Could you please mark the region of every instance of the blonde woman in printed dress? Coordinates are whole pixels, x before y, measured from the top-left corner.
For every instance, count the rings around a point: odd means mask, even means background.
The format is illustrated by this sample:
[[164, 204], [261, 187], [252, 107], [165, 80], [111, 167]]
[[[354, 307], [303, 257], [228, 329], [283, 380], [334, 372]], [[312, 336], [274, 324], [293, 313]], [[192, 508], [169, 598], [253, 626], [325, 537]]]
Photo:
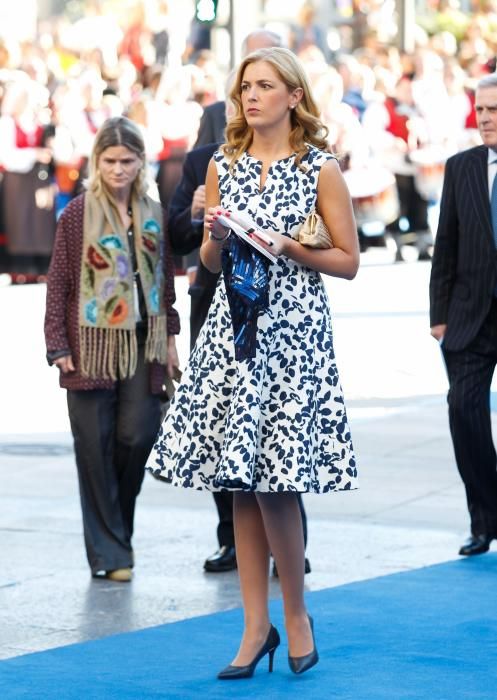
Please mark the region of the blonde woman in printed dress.
[[[304, 602], [304, 541], [296, 493], [324, 493], [356, 487], [356, 464], [334, 356], [329, 303], [320, 273], [352, 279], [360, 264], [357, 237], [350, 199], [336, 160], [326, 152], [325, 132], [300, 62], [288, 49], [275, 48], [256, 51], [241, 62], [231, 96], [236, 109], [227, 127], [227, 142], [211, 159], [206, 182], [206, 231], [201, 250], [202, 262], [213, 272], [223, 270], [209, 314], [147, 464], [154, 474], [176, 485], [198, 489], [233, 489], [236, 550], [246, 624], [239, 649], [232, 663], [217, 675], [221, 679], [250, 678], [258, 662], [268, 654], [270, 671], [280, 636], [269, 620], [268, 603], [269, 555], [274, 555], [281, 582], [291, 671], [301, 674], [319, 661], [311, 621]], [[236, 214], [248, 215], [271, 240], [270, 246], [258, 239], [278, 259], [272, 264], [220, 224], [218, 214]], [[334, 247], [326, 250], [307, 249], [295, 240], [302, 224], [316, 206], [333, 236]]]

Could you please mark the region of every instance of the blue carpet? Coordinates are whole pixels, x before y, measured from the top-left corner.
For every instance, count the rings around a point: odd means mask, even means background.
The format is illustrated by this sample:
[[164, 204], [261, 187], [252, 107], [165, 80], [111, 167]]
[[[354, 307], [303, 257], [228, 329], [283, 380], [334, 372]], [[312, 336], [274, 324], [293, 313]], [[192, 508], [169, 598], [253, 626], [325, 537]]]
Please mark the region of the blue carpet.
[[[0, 663], [0, 699], [7, 700], [17, 698], [75, 700], [139, 700], [151, 698], [269, 698], [360, 700], [480, 700], [496, 700], [497, 694], [497, 554], [481, 556], [316, 592], [308, 594], [309, 608], [314, 617], [321, 662], [301, 678], [291, 674], [286, 661], [286, 644], [275, 655], [275, 672], [269, 676], [265, 659], [251, 680], [232, 682], [217, 682], [214, 674], [234, 656], [241, 628], [240, 609], [6, 660]], [[272, 605], [273, 622], [282, 630], [280, 603]]]

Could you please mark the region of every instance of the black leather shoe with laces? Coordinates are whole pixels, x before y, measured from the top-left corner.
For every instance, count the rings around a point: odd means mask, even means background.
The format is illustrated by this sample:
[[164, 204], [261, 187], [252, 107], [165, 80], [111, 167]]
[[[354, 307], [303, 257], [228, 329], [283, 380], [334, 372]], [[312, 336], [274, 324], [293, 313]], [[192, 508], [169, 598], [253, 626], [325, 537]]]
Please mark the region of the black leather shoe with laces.
[[235, 547], [221, 546], [219, 550], [205, 560], [204, 565], [204, 569], [206, 572], [215, 573], [231, 571], [237, 568], [236, 555]]
[[471, 535], [469, 539], [462, 545], [459, 551], [459, 555], [466, 556], [470, 556], [485, 553], [489, 550], [491, 542], [493, 538], [490, 535], [484, 534], [478, 535]]

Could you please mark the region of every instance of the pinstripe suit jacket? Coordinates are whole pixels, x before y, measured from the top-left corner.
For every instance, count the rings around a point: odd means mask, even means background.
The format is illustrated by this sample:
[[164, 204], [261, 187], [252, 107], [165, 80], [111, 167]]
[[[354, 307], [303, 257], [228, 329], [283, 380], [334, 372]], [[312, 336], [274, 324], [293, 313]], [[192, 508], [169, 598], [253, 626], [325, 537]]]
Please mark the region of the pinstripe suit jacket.
[[484, 146], [479, 146], [455, 155], [447, 160], [440, 211], [440, 216], [434, 251], [430, 285], [430, 325], [448, 324], [443, 345], [449, 351], [462, 351], [477, 335], [490, 309], [497, 279], [497, 254], [492, 229], [488, 185], [488, 149]]

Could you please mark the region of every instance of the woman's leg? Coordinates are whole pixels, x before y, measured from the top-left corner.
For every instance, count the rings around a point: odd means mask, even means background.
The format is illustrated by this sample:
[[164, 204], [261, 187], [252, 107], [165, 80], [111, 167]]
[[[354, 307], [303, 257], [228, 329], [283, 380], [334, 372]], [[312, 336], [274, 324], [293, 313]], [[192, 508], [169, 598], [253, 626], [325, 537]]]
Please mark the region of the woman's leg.
[[119, 500], [127, 541], [130, 547], [133, 533], [136, 501], [143, 482], [146, 462], [155, 441], [161, 423], [161, 407], [159, 398], [150, 393], [150, 369], [144, 358], [144, 346], [139, 340], [137, 369], [132, 377], [117, 383], [116, 391], [117, 401], [115, 435], [115, 471], [119, 486]]
[[88, 559], [93, 575], [100, 571], [108, 571], [129, 567], [131, 563], [131, 555], [119, 501], [119, 486], [114, 464], [114, 443], [116, 400], [116, 390], [94, 390], [80, 391], [68, 390], [67, 399], [78, 472], [85, 542]]
[[286, 627], [288, 638], [289, 655], [298, 657], [308, 654], [313, 650], [313, 640], [304, 600], [304, 576], [305, 556], [302, 520], [296, 493], [257, 493], [257, 499], [262, 515], [266, 537], [277, 566], [283, 597]]
[[237, 561], [244, 612], [244, 631], [239, 650], [232, 664], [238, 666], [244, 666], [251, 662], [266, 640], [270, 627], [268, 607], [269, 548], [260, 509], [255, 495], [250, 493], [235, 492], [233, 502], [234, 529]]

